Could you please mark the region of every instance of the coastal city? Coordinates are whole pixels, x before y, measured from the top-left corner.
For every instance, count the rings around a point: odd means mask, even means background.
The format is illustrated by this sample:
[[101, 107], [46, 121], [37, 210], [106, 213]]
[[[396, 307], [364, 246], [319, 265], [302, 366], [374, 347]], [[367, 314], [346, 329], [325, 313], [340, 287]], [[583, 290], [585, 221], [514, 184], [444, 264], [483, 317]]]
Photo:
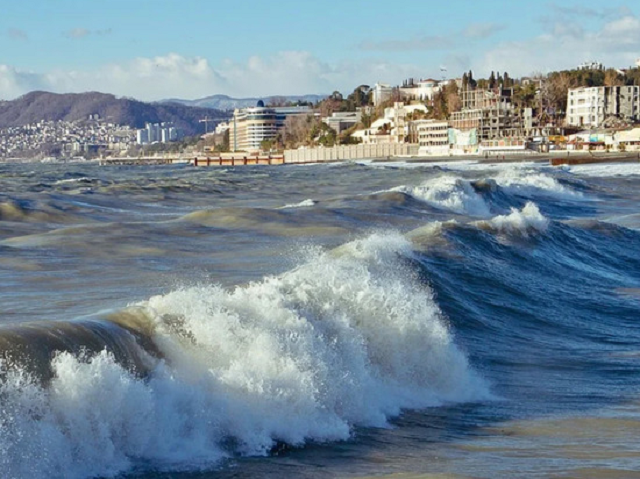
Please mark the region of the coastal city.
[[520, 2], [510, 0], [390, 2], [385, 0], [276, 1], [127, 1], [34, 0], [4, 3], [0, 17], [0, 417], [0, 479], [439, 479], [640, 479], [640, 1], [555, 0]]
[[177, 145], [186, 135], [171, 122], [147, 123], [141, 128], [112, 122], [96, 113], [75, 121], [43, 121], [0, 129], [0, 158], [48, 160], [63, 159], [113, 159], [160, 156], [169, 153], [174, 157], [281, 156], [283, 162], [310, 162], [402, 156], [419, 157], [522, 155], [563, 151], [629, 152], [640, 149], [640, 128], [634, 128], [640, 120], [640, 58], [634, 66], [625, 69], [609, 68], [598, 62], [585, 62], [570, 70], [528, 77], [512, 78], [506, 73], [492, 72], [488, 78], [475, 79], [472, 70], [455, 79], [406, 79], [396, 86], [384, 83], [357, 86], [348, 96], [336, 91], [319, 102], [291, 102], [282, 96], [270, 104], [260, 99], [255, 106], [221, 112], [223, 121], [211, 121], [207, 116], [197, 121], [204, 131]]
[[98, 157], [105, 152], [118, 152], [125, 154], [135, 152], [135, 146], [156, 143], [168, 143], [180, 139], [183, 135], [171, 124], [147, 124], [141, 129], [134, 129], [127, 125], [116, 124], [101, 119], [99, 114], [94, 114], [85, 120], [71, 121], [40, 121], [19, 126], [0, 129], [0, 158], [28, 158], [33, 156], [46, 159], [57, 158], [65, 158], [85, 159]]

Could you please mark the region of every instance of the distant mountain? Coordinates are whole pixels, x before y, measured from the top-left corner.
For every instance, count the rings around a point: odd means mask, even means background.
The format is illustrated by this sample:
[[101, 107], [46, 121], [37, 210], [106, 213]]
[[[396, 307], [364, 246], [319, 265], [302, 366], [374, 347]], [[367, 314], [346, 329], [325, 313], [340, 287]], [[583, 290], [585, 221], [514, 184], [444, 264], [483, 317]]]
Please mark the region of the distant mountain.
[[307, 102], [316, 103], [328, 97], [328, 95], [313, 95], [291, 96], [276, 96], [249, 98], [234, 98], [224, 95], [214, 95], [199, 99], [193, 100], [169, 99], [158, 102], [161, 104], [180, 104], [193, 107], [211, 108], [225, 111], [229, 111], [240, 108], [254, 107], [260, 99], [266, 105], [285, 102]]
[[88, 119], [89, 115], [99, 114], [101, 118], [117, 124], [128, 125], [135, 128], [142, 128], [145, 123], [172, 122], [187, 135], [203, 132], [204, 127], [198, 120], [208, 117], [213, 120], [223, 121], [229, 118], [229, 113], [210, 108], [197, 107], [176, 103], [146, 103], [131, 99], [114, 97], [114, 95], [95, 92], [75, 94], [58, 94], [40, 91], [34, 91], [14, 100], [0, 102], [0, 128], [20, 126], [44, 120], [53, 121], [61, 120], [70, 121]]

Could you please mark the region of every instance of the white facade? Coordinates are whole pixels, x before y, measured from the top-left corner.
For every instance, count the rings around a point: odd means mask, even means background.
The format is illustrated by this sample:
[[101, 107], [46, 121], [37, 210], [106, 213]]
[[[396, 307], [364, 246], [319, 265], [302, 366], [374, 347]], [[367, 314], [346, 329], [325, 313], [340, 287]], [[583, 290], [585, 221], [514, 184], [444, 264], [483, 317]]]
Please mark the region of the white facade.
[[440, 156], [444, 156], [448, 155], [450, 151], [449, 134], [449, 125], [447, 121], [433, 120], [419, 120], [414, 122], [417, 134], [420, 155]]
[[577, 70], [604, 70], [604, 65], [601, 63], [593, 61], [589, 62], [584, 62], [577, 67]]
[[435, 94], [440, 91], [441, 87], [439, 81], [431, 79], [427, 79], [399, 87], [403, 98], [410, 101], [412, 100], [423, 101], [432, 100]]
[[180, 136], [178, 130], [174, 127], [172, 123], [167, 123], [155, 124], [147, 123], [144, 129], [140, 129], [136, 131], [136, 139], [138, 144], [149, 144], [157, 142], [165, 143], [178, 140]]
[[298, 115], [316, 115], [310, 107], [268, 107], [259, 106], [251, 108], [235, 109], [233, 118], [229, 124], [230, 146], [232, 151], [260, 152], [264, 141], [275, 141], [279, 130], [285, 126], [285, 122], [288, 117]]
[[374, 106], [378, 106], [388, 100], [392, 97], [393, 89], [390, 85], [386, 84], [376, 83], [372, 89], [373, 93], [373, 102]]
[[630, 121], [636, 121], [640, 115], [640, 86], [624, 86], [606, 87], [585, 87], [570, 89], [568, 93], [567, 110], [567, 124], [573, 126], [593, 128], [601, 126], [608, 117], [613, 116]]

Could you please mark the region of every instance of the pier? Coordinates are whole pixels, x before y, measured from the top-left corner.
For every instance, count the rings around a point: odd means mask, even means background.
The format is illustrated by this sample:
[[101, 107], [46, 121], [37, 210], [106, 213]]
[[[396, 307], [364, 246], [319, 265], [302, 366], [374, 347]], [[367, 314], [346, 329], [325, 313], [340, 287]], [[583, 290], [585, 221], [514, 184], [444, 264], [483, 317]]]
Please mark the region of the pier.
[[205, 156], [191, 156], [181, 155], [157, 157], [124, 157], [104, 158], [99, 161], [99, 165], [110, 166], [154, 165], [188, 164], [197, 167], [210, 166], [237, 166], [260, 165], [280, 165], [284, 164], [284, 155], [258, 155], [240, 154], [236, 153], [234, 154], [224, 154], [213, 156], [209, 155]]

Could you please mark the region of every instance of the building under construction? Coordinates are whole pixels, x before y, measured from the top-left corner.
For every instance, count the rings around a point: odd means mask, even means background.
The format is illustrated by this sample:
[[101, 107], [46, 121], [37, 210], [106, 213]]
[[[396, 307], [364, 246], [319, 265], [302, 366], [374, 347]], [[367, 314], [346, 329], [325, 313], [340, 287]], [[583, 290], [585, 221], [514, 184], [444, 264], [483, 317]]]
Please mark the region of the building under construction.
[[494, 90], [472, 89], [466, 89], [462, 91], [462, 110], [451, 114], [449, 121], [452, 128], [462, 131], [476, 129], [478, 141], [493, 140], [504, 138], [524, 138], [532, 127], [532, 109], [526, 109], [520, 111], [513, 106], [513, 88], [499, 88]]

